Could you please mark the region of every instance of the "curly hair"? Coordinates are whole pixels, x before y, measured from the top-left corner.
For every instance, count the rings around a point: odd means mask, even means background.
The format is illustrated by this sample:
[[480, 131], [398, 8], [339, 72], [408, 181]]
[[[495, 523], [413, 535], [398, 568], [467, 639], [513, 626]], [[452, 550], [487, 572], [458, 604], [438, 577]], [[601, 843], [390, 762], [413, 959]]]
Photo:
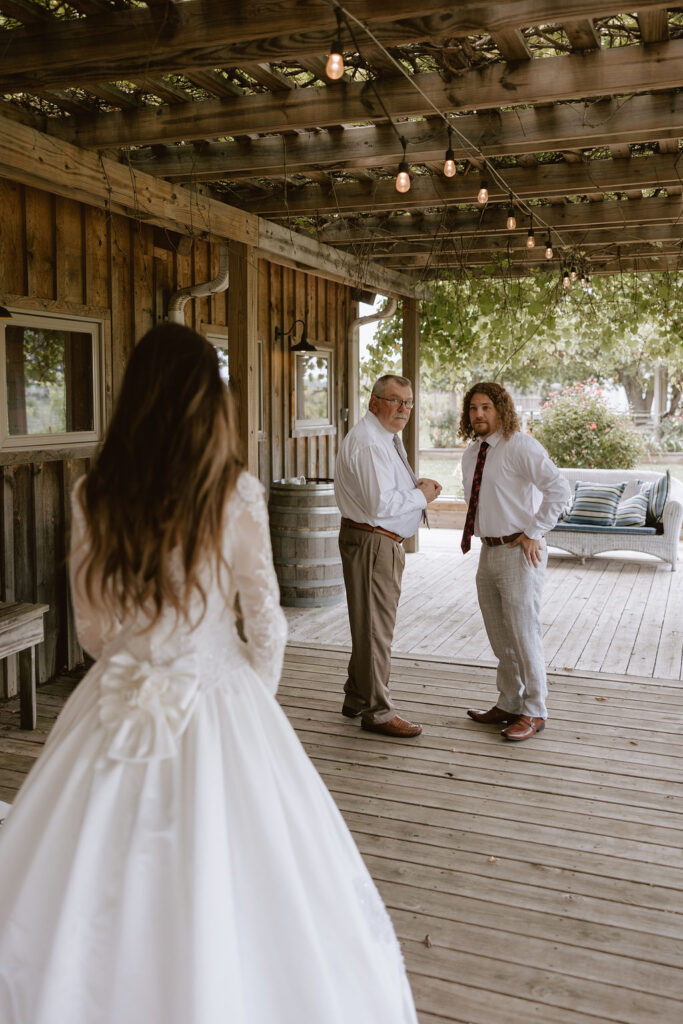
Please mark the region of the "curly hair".
[[519, 423], [512, 399], [507, 390], [500, 384], [496, 382], [478, 382], [471, 386], [465, 395], [459, 427], [459, 435], [466, 440], [473, 439], [476, 435], [470, 422], [469, 410], [473, 394], [485, 394], [494, 404], [500, 420], [500, 431], [506, 439], [520, 429]]
[[[222, 564], [223, 509], [241, 471], [230, 396], [220, 376], [216, 351], [208, 341], [185, 326], [167, 323], [151, 329], [134, 348], [102, 449], [87, 477], [81, 495], [90, 538], [91, 558], [86, 575], [86, 589], [91, 598], [95, 588], [122, 614], [143, 609], [150, 617], [150, 627], [159, 620], [164, 607], [170, 606], [186, 621], [192, 592], [198, 592], [207, 607], [198, 569], [207, 556]], [[185, 573], [182, 585], [172, 579], [170, 552], [178, 548]]]

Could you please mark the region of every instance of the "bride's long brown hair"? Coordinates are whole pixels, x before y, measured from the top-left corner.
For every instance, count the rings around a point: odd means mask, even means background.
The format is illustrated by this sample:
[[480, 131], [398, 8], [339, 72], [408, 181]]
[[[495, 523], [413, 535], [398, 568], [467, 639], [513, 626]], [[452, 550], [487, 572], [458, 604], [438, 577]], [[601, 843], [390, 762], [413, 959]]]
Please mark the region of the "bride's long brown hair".
[[[150, 616], [150, 626], [158, 621], [163, 607], [171, 606], [187, 622], [190, 596], [196, 590], [206, 599], [198, 573], [199, 562], [213, 558], [220, 564], [224, 505], [241, 471], [230, 397], [220, 376], [217, 355], [212, 345], [186, 326], [165, 323], [150, 330], [133, 350], [104, 444], [86, 480], [82, 495], [93, 554], [86, 574], [86, 588], [91, 599], [95, 585], [120, 613], [144, 609]], [[171, 577], [170, 552], [178, 547], [185, 575], [181, 585]]]

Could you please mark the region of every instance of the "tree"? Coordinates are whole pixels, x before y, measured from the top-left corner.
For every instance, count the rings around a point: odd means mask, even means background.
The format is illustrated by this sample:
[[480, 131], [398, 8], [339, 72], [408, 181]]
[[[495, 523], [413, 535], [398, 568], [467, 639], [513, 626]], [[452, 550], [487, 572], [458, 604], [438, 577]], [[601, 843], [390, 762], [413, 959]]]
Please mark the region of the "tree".
[[[421, 321], [421, 370], [423, 387], [449, 390], [460, 389], [474, 379], [498, 379], [515, 388], [536, 390], [594, 377], [603, 382], [611, 379], [623, 385], [634, 411], [650, 407], [655, 365], [661, 363], [668, 366], [673, 412], [680, 402], [683, 385], [683, 282], [677, 273], [632, 274], [594, 279], [586, 290], [577, 283], [565, 290], [558, 276], [538, 273], [528, 278], [510, 280], [494, 276], [437, 282], [433, 301], [423, 305]], [[401, 315], [381, 323], [361, 368], [367, 380], [400, 367]]]

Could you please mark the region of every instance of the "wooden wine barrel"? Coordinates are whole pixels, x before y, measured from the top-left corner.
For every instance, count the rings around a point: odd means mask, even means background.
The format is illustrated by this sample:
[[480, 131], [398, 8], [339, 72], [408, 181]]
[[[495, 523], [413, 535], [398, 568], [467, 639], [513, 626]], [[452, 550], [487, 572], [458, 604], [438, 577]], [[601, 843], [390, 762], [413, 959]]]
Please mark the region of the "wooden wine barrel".
[[269, 503], [270, 528], [275, 568], [279, 582], [282, 605], [290, 607], [317, 607], [336, 604], [344, 601], [344, 585], [338, 539], [341, 515], [335, 503], [333, 482], [329, 480], [306, 480], [305, 484], [277, 480], [271, 484]]

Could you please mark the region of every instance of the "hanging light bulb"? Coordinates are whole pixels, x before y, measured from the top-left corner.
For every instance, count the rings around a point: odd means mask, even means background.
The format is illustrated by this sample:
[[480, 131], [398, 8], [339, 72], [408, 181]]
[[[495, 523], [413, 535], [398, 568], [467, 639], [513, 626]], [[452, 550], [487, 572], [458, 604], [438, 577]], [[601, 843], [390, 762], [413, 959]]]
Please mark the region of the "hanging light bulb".
[[507, 220], [507, 229], [511, 231], [515, 229], [517, 225], [513, 204], [512, 198], [512, 194], [510, 192], [509, 197], [509, 204]]
[[575, 266], [571, 266], [571, 280], [572, 282], [576, 281], [577, 275], [577, 271]]
[[551, 237], [550, 230], [548, 230], [547, 243], [546, 241], [545, 257], [549, 260], [553, 258], [553, 251], [551, 241]]
[[535, 234], [533, 226], [533, 218], [530, 214], [530, 225], [527, 236], [526, 244], [527, 248], [531, 249], [535, 247]]
[[489, 196], [488, 187], [488, 183], [486, 179], [482, 179], [480, 188], [477, 197], [477, 202], [481, 205], [485, 205], [488, 201]]
[[445, 153], [443, 172], [446, 177], [453, 177], [456, 173], [455, 157], [452, 145], [452, 130], [449, 124], [448, 129], [448, 147]]
[[335, 81], [342, 78], [344, 71], [344, 59], [342, 54], [341, 35], [341, 13], [338, 7], [336, 11], [337, 23], [337, 35], [332, 45], [331, 50], [326, 63], [325, 72], [327, 77], [331, 80]]
[[411, 180], [409, 170], [409, 166], [405, 159], [406, 151], [406, 142], [404, 138], [401, 139], [403, 150], [403, 158], [399, 164], [395, 184], [396, 189], [399, 193], [404, 194], [410, 190], [411, 184]]
[[583, 270], [581, 270], [579, 280], [580, 284], [584, 289], [586, 286], [586, 279], [585, 274]]
[[570, 284], [570, 277], [568, 271], [565, 269], [562, 276], [562, 283], [565, 288], [569, 288]]

